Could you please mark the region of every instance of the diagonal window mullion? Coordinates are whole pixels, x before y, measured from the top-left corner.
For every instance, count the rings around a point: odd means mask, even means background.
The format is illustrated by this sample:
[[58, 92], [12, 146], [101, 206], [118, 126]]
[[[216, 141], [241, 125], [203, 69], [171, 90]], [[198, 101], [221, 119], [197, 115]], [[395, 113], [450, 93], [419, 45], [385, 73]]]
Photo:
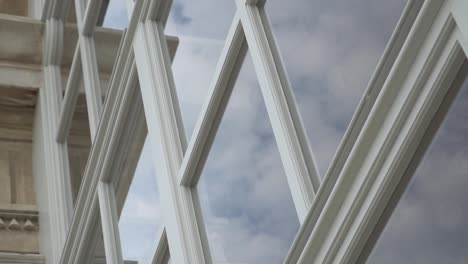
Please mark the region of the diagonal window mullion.
[[207, 100], [203, 106], [195, 128], [194, 135], [190, 141], [180, 169], [180, 175], [181, 185], [191, 187], [195, 187], [198, 181], [200, 174], [218, 128], [225, 109], [238, 75], [246, 54], [247, 47], [239, 16], [236, 14], [230, 29], [216, 69]]
[[[99, 74], [97, 63], [94, 36], [94, 32], [100, 9], [101, 4], [101, 0], [89, 0], [85, 9], [83, 5], [83, 0], [75, 0], [76, 12], [79, 36], [78, 40], [80, 50], [85, 90], [85, 94], [87, 103], [91, 138], [93, 142], [96, 135], [103, 106]], [[119, 234], [118, 219], [118, 214], [115, 203], [115, 193], [110, 182], [104, 182], [102, 178], [98, 185], [98, 196], [99, 206], [101, 213], [101, 221], [102, 225], [106, 259], [107, 263], [123, 263], [121, 245]]]
[[[109, 228], [102, 233], [114, 234], [103, 238], [112, 248], [110, 254], [114, 254], [120, 249], [118, 233], [111, 228], [118, 227], [118, 216], [107, 201], [113, 200], [112, 196], [117, 194], [111, 192], [98, 198], [98, 189], [110, 183], [120, 194], [123, 188], [121, 179], [123, 175], [116, 167], [115, 160], [126, 159], [129, 152], [125, 151], [129, 142], [122, 142], [122, 138], [128, 140], [135, 136], [134, 132], [142, 130], [142, 111], [141, 98], [136, 78], [136, 73], [132, 42], [141, 9], [137, 9], [133, 14], [129, 27], [118, 52], [118, 59], [112, 73], [106, 105], [103, 109], [103, 117], [99, 125], [94, 143], [92, 147], [84, 175], [80, 193], [78, 197], [72, 222], [69, 229], [69, 234], [62, 255], [60, 263], [92, 263], [101, 228]], [[99, 210], [105, 210], [109, 220], [103, 220], [103, 225], [99, 225]], [[107, 263], [116, 263], [112, 259]]]
[[[139, 77], [145, 113], [148, 124], [148, 136], [155, 152], [155, 157], [160, 165], [156, 168], [158, 184], [161, 189], [161, 201], [165, 215], [170, 221], [165, 222], [168, 240], [171, 247], [173, 262], [178, 263], [205, 263], [207, 258], [204, 254], [200, 234], [196, 226], [196, 218], [194, 212], [193, 200], [190, 190], [179, 185], [178, 174], [186, 146], [184, 130], [182, 125], [178, 100], [175, 90], [175, 85], [172, 73], [171, 62], [165, 36], [163, 31], [166, 14], [160, 10], [149, 11], [149, 14], [157, 14], [156, 18], [143, 14], [143, 19], [138, 26], [134, 42], [134, 51]], [[165, 7], [165, 2], [154, 7], [159, 8]]]
[[277, 143], [280, 150], [281, 157], [300, 222], [304, 221], [320, 184], [318, 172], [308, 143], [292, 92], [274, 42], [266, 16], [260, 9], [264, 8], [246, 2], [246, 0], [236, 0], [242, 23], [260, 85]]
[[201, 206], [197, 189], [196, 188], [197, 184], [218, 129], [225, 110], [246, 55], [247, 51], [247, 45], [239, 16], [235, 15], [224, 44], [206, 101], [202, 107], [193, 135], [190, 141], [179, 171], [180, 187], [186, 189], [194, 209], [193, 213], [196, 220], [195, 226], [198, 230], [202, 240], [204, 254], [207, 258], [211, 256], [206, 230], [201, 210]]
[[66, 142], [72, 121], [73, 116], [79, 93], [79, 88], [82, 76], [82, 67], [80, 55], [80, 48], [77, 44], [75, 51], [72, 64], [70, 70], [70, 74], [66, 84], [65, 93], [63, 100], [62, 107], [60, 114], [58, 127], [56, 137], [57, 142], [62, 143]]
[[101, 218], [101, 222], [103, 226], [102, 230], [103, 234], [105, 251], [106, 262], [109, 263], [123, 264], [123, 260], [121, 246], [118, 222], [118, 212], [116, 203], [115, 192], [114, 188], [112, 183], [108, 182], [100, 182], [98, 185], [98, 193], [100, 212]]
[[153, 264], [167, 264], [169, 260], [170, 256], [169, 247], [165, 228], [164, 228], [161, 233], [158, 241], [157, 242], [157, 246], [155, 252], [155, 253], [151, 262]]
[[[96, 4], [101, 0], [89, 0], [86, 9], [83, 5], [83, 0], [75, 0], [77, 22], [79, 35], [79, 43], [81, 58], [85, 91], [86, 100], [88, 109], [91, 137], [93, 142], [96, 133], [102, 108], [102, 97], [96, 54], [94, 39], [94, 29], [97, 16], [99, 12], [99, 8], [92, 8], [95, 6], [100, 7]], [[95, 16], [91, 13], [94, 12]]]

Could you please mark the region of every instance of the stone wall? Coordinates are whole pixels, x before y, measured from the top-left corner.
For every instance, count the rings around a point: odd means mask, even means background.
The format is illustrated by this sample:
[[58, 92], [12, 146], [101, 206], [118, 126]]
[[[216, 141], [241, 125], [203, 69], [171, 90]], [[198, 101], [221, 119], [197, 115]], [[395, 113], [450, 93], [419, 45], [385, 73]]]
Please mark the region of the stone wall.
[[[0, 87], [0, 252], [39, 253], [38, 236], [39, 226], [33, 175], [32, 170], [32, 127], [36, 101], [37, 91], [4, 87]], [[88, 155], [90, 146], [89, 129], [86, 112], [86, 107], [83, 96], [80, 96], [69, 137], [69, 150], [72, 190], [74, 201], [77, 196]]]

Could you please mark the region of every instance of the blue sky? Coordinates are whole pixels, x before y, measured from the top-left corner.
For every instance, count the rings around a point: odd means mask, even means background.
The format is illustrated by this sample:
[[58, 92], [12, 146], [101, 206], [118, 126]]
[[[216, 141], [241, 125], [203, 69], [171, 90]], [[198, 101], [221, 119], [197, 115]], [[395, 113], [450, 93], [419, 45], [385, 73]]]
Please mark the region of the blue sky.
[[[287, 1], [267, 0], [266, 9], [306, 128], [309, 141], [321, 174], [325, 173], [355, 109], [403, 9], [406, 0], [293, 0]], [[299, 225], [264, 104], [249, 54], [247, 56], [199, 183], [200, 197], [211, 249], [215, 263], [282, 263]], [[200, 0], [196, 1], [175, 0], [165, 33], [180, 37], [180, 43], [173, 65], [173, 70], [187, 136], [191, 135], [196, 120], [206, 96], [225, 37], [234, 15], [235, 5], [233, 1]], [[156, 181], [149, 147], [145, 146], [120, 222], [125, 259], [138, 259], [141, 263], [149, 263], [163, 219], [159, 208]], [[127, 25], [124, 0], [111, 0], [106, 26], [121, 28]]]

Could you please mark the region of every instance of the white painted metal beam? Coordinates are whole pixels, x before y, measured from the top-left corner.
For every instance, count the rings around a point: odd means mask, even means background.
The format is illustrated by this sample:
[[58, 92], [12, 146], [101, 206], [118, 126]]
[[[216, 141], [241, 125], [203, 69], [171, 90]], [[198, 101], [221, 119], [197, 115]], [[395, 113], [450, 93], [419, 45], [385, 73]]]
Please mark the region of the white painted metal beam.
[[[320, 192], [285, 263], [355, 263], [382, 213], [419, 145], [431, 121], [455, 77], [465, 58], [455, 34], [455, 23], [449, 15], [447, 6], [441, 1], [425, 1], [409, 34], [381, 90], [336, 182], [331, 188], [330, 195], [322, 197]], [[304, 237], [307, 243], [299, 243]]]
[[[143, 109], [140, 92], [138, 87], [132, 44], [137, 23], [141, 13], [141, 1], [137, 1], [128, 30], [119, 50], [118, 59], [114, 68], [106, 100], [106, 104], [103, 110], [102, 118], [90, 154], [77, 200], [73, 219], [61, 259], [60, 263], [73, 263], [77, 264], [86, 263], [93, 259], [92, 256], [99, 230], [92, 227], [99, 226], [98, 210], [99, 210], [97, 189], [100, 182], [114, 183], [116, 189], [126, 193], [121, 187], [121, 171], [116, 168], [120, 165], [119, 161], [126, 159], [125, 155], [128, 153], [127, 140], [135, 136], [134, 133], [141, 134], [140, 129], [145, 121], [143, 117]], [[170, 45], [175, 45], [173, 38]]]
[[[100, 180], [97, 187], [99, 205], [106, 257], [108, 263], [123, 263], [118, 222], [118, 214], [115, 197], [115, 191], [112, 185], [119, 181], [119, 174], [115, 175], [111, 175], [112, 168], [117, 164], [113, 162], [121, 153], [117, 152], [122, 144], [122, 134], [129, 122], [128, 118], [135, 112], [129, 111], [132, 106], [139, 107], [135, 102], [135, 92], [134, 87], [137, 87], [136, 74], [136, 70], [132, 54], [129, 54], [123, 58], [125, 61], [125, 67], [119, 80], [115, 83], [115, 77], [112, 84], [120, 86], [116, 99], [122, 100], [117, 104], [112, 104], [112, 99], [110, 106], [112, 109], [109, 119], [113, 122], [113, 127], [106, 134], [104, 141], [108, 142], [105, 149], [104, 156], [101, 160], [98, 173]], [[96, 239], [96, 234], [91, 234], [92, 239]], [[115, 75], [117, 71], [113, 71]], [[123, 139], [128, 141], [128, 138]]]
[[98, 185], [98, 195], [102, 227], [105, 250], [106, 263], [123, 264], [120, 236], [118, 222], [118, 215], [115, 197], [115, 191], [113, 187], [112, 183], [101, 182]]
[[[45, 32], [43, 40], [43, 87], [39, 93], [39, 97], [38, 110], [42, 115], [41, 119], [43, 123], [38, 127], [42, 127], [43, 142], [45, 159], [45, 170], [42, 172], [47, 182], [48, 192], [45, 206], [49, 208], [48, 212], [42, 212], [42, 214], [47, 214], [47, 223], [41, 223], [44, 227], [48, 227], [50, 231], [50, 251], [46, 252], [48, 258], [51, 263], [55, 263], [59, 260], [62, 248], [65, 242], [73, 209], [70, 182], [68, 152], [67, 145], [55, 142], [55, 136], [59, 123], [60, 110], [62, 103], [62, 83], [61, 68], [63, 48], [64, 22], [68, 7], [68, 0], [58, 1], [46, 0], [43, 7], [42, 19], [45, 23]], [[42, 243], [48, 240], [43, 238]]]
[[48, 199], [49, 207], [49, 225], [51, 229], [52, 249], [53, 261], [57, 261], [60, 255], [60, 250], [64, 244], [72, 213], [72, 205], [71, 188], [69, 174], [68, 152], [66, 144], [58, 144], [55, 140], [55, 131], [57, 130], [58, 122], [62, 100], [62, 83], [60, 69], [62, 46], [63, 48], [63, 22], [59, 20], [51, 18], [46, 20], [44, 41], [45, 52], [43, 72], [44, 76], [44, 86], [41, 90], [39, 96], [40, 104], [43, 108], [40, 112], [44, 115], [42, 119], [44, 123], [44, 144], [47, 158], [46, 161], [47, 184], [50, 190]]
[[376, 70], [369, 83], [367, 90], [361, 100], [340, 145], [322, 182], [322, 186], [317, 194], [314, 202], [306, 221], [302, 225], [291, 248], [287, 263], [296, 263], [297, 259], [294, 255], [299, 253], [307, 241], [313, 228], [314, 221], [320, 214], [330, 194], [356, 140], [375, 102], [376, 98], [389, 74], [402, 47], [407, 38], [408, 34], [414, 23], [423, 2], [422, 0], [413, 0], [408, 2], [402, 15], [378, 65]]
[[45, 22], [50, 16], [51, 16], [53, 7], [55, 0], [44, 0], [44, 3], [42, 9], [41, 21]]
[[193, 136], [190, 141], [180, 169], [180, 177], [181, 185], [189, 187], [196, 187], [197, 183], [215, 136], [234, 86], [247, 51], [247, 45], [239, 16], [236, 15], [227, 36], [224, 47], [221, 53], [208, 94], [207, 100], [204, 104], [194, 130]]
[[175, 263], [204, 263], [202, 243], [198, 232], [195, 218], [186, 217], [194, 210], [189, 197], [189, 192], [184, 192], [178, 183], [178, 171], [182, 160], [184, 144], [183, 129], [179, 124], [180, 117], [175, 116], [178, 111], [174, 109], [174, 87], [168, 83], [174, 80], [168, 80], [165, 72], [170, 71], [170, 65], [163, 61], [167, 59], [160, 43], [161, 27], [157, 25], [147, 28], [148, 22], [139, 26], [135, 40], [135, 53], [145, 109], [150, 141], [155, 157], [153, 157], [158, 164], [157, 169], [157, 177], [163, 211], [166, 219], [166, 227], [171, 248], [171, 255]]
[[91, 36], [93, 35], [100, 12], [101, 7], [102, 3], [102, 0], [87, 0], [87, 5], [84, 14], [83, 13], [82, 26], [80, 32], [82, 34], [85, 36]]
[[161, 200], [166, 226], [168, 242], [171, 249], [171, 258], [174, 263], [189, 263], [193, 264], [211, 262], [210, 255], [204, 252], [202, 237], [198, 229], [197, 218], [191, 190], [179, 185], [178, 174], [186, 145], [184, 131], [181, 120], [180, 111], [173, 78], [169, 53], [163, 32], [163, 24], [159, 21], [146, 20], [138, 25], [134, 43], [134, 49], [148, 128], [148, 134], [154, 155], [153, 159], [157, 162], [156, 171]]
[[[82, 66], [86, 100], [90, 127], [90, 131], [92, 142], [94, 139], [102, 110], [102, 96], [99, 77], [99, 73], [97, 64], [95, 46], [93, 34], [89, 35], [83, 33], [90, 33], [82, 31], [92, 17], [91, 13], [87, 16], [85, 16], [85, 9], [83, 5], [83, 0], [75, 0], [75, 5], [79, 36], [79, 42]], [[92, 4], [100, 0], [88, 0], [88, 7], [92, 6]], [[98, 10], [90, 11], [88, 11], [98, 13]], [[94, 27], [92, 27], [93, 31]]]
[[66, 21], [66, 18], [71, 0], [43, 0], [44, 4], [43, 4], [41, 20], [45, 22], [48, 19], [52, 18], [63, 21]]
[[[91, 138], [93, 142], [98, 128], [102, 110], [102, 97], [98, 70], [93, 36], [100, 9], [102, 2], [101, 0], [89, 0], [84, 11], [82, 0], [75, 0], [76, 11], [79, 33], [79, 43], [85, 88], [85, 92], [89, 118]], [[117, 211], [114, 190], [109, 185], [107, 174], [111, 166], [116, 147], [115, 137], [121, 134], [123, 124], [120, 123], [125, 119], [127, 113], [124, 113], [116, 111], [111, 114], [118, 115], [116, 123], [121, 127], [114, 127], [111, 132], [109, 148], [103, 162], [99, 176], [102, 179], [98, 185], [98, 196], [99, 206], [101, 213], [101, 220], [106, 257], [108, 263], [123, 264], [120, 242]], [[125, 82], [125, 87], [127, 84], [135, 86], [135, 82], [131, 75], [135, 75], [135, 70], [128, 69], [129, 83]], [[127, 106], [131, 100], [131, 96], [127, 93], [124, 94], [128, 95], [124, 99], [123, 107]], [[131, 91], [129, 88], [125, 91]], [[130, 65], [134, 64], [130, 62]], [[116, 107], [122, 107], [121, 105]]]
[[169, 260], [170, 255], [166, 232], [164, 228], [160, 235], [155, 252], [153, 259], [151, 262], [153, 264], [167, 264]]
[[80, 53], [80, 49], [78, 45], [77, 45], [70, 70], [66, 86], [65, 93], [60, 114], [58, 127], [56, 139], [58, 143], [66, 143], [67, 138], [72, 121], [75, 108], [79, 93], [79, 86], [81, 81], [82, 75], [82, 69]]
[[[127, 80], [130, 74], [137, 74], [135, 70], [133, 72], [129, 71], [123, 73], [123, 77], [124, 81], [120, 83], [115, 82], [113, 87], [109, 90], [106, 107], [104, 109], [102, 122], [101, 120], [96, 138], [92, 147], [75, 207], [75, 211], [67, 240], [60, 263], [85, 263], [92, 253], [87, 246], [91, 241], [96, 241], [98, 234], [94, 233], [93, 226], [99, 225], [97, 215], [100, 203], [102, 206], [101, 210], [109, 210], [104, 199], [98, 203], [98, 185], [103, 183], [103, 179], [108, 179], [109, 184], [115, 184], [121, 176], [120, 174], [110, 176], [105, 174], [111, 172], [113, 167], [120, 165], [113, 162], [117, 155], [122, 154], [117, 151], [115, 147], [122, 143], [121, 137], [123, 130], [129, 128], [124, 124], [133, 124], [133, 121], [142, 119], [133, 116], [143, 112], [133, 110], [142, 108], [138, 90], [136, 90], [134, 82], [132, 87]], [[113, 239], [110, 235], [107, 239], [108, 246], [114, 247], [112, 244]], [[125, 60], [126, 64], [132, 64], [133, 57], [129, 56], [129, 60]], [[106, 215], [111, 218], [113, 226], [115, 223], [115, 216]], [[126, 114], [125, 118], [117, 118], [123, 114]]]
[[163, 28], [166, 24], [167, 20], [168, 19], [173, 0], [154, 0], [148, 2], [148, 7], [146, 11], [145, 18], [147, 20], [156, 21], [160, 22], [163, 26]]
[[293, 94], [283, 66], [267, 19], [262, 8], [247, 4], [245, 0], [236, 0], [239, 15], [240, 15], [247, 41], [264, 99], [285, 171], [293, 199], [301, 224], [306, 216], [313, 201], [315, 192], [317, 192], [320, 185], [320, 179], [299, 114]]

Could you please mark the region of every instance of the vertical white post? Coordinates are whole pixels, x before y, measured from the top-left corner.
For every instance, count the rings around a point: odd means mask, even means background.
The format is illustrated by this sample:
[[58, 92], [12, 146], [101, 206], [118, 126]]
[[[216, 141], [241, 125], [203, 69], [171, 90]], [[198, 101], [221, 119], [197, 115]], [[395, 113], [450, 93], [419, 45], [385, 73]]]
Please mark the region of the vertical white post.
[[[90, 129], [91, 138], [93, 142], [96, 135], [102, 110], [102, 96], [94, 42], [94, 31], [101, 4], [101, 0], [88, 0], [86, 10], [83, 5], [83, 0], [75, 0], [76, 13], [79, 35], [79, 43], [83, 74]], [[98, 185], [98, 194], [99, 206], [101, 214], [101, 220], [104, 243], [105, 248], [106, 262], [109, 263], [123, 264], [120, 237], [118, 223], [118, 215], [115, 198], [115, 192], [110, 183], [101, 181]]]
[[107, 263], [123, 264], [123, 261], [121, 249], [121, 244], [118, 223], [118, 213], [116, 203], [115, 195], [115, 191], [111, 183], [100, 182], [98, 185], [98, 191], [99, 203], [101, 219], [104, 243], [105, 248], [106, 262]]
[[66, 143], [68, 135], [71, 125], [75, 108], [79, 93], [79, 87], [82, 77], [82, 70], [80, 54], [80, 49], [79, 45], [76, 46], [74, 55], [69, 75], [66, 86], [65, 94], [63, 100], [59, 121], [56, 139], [58, 143]]
[[236, 0], [237, 6], [257, 75], [273, 130], [278, 146], [295, 206], [301, 223], [304, 221], [320, 184], [319, 176], [305, 134], [304, 130], [288, 80], [266, 18], [261, 7], [248, 3], [244, 0]]
[[[99, 77], [93, 34], [89, 35], [83, 35], [83, 28], [84, 24], [89, 23], [84, 20], [85, 9], [83, 5], [83, 0], [75, 0], [75, 5], [79, 36], [79, 42], [81, 57], [84, 83], [86, 100], [88, 112], [91, 136], [92, 141], [94, 141], [94, 137], [96, 133], [99, 120], [102, 110], [102, 96]], [[88, 0], [88, 5], [89, 5], [98, 0]], [[93, 10], [97, 13], [100, 10]]]
[[71, 188], [69, 174], [68, 152], [67, 145], [55, 142], [55, 131], [57, 131], [59, 117], [62, 100], [62, 88], [60, 68], [63, 43], [63, 21], [53, 18], [48, 18], [45, 24], [44, 47], [44, 64], [43, 68], [44, 80], [44, 86], [40, 91], [39, 99], [43, 114], [44, 142], [46, 161], [46, 170], [47, 184], [50, 190], [48, 194], [50, 227], [51, 231], [52, 249], [52, 255], [51, 263], [56, 263], [60, 257], [60, 250], [63, 246], [65, 241], [73, 209], [72, 204]]

